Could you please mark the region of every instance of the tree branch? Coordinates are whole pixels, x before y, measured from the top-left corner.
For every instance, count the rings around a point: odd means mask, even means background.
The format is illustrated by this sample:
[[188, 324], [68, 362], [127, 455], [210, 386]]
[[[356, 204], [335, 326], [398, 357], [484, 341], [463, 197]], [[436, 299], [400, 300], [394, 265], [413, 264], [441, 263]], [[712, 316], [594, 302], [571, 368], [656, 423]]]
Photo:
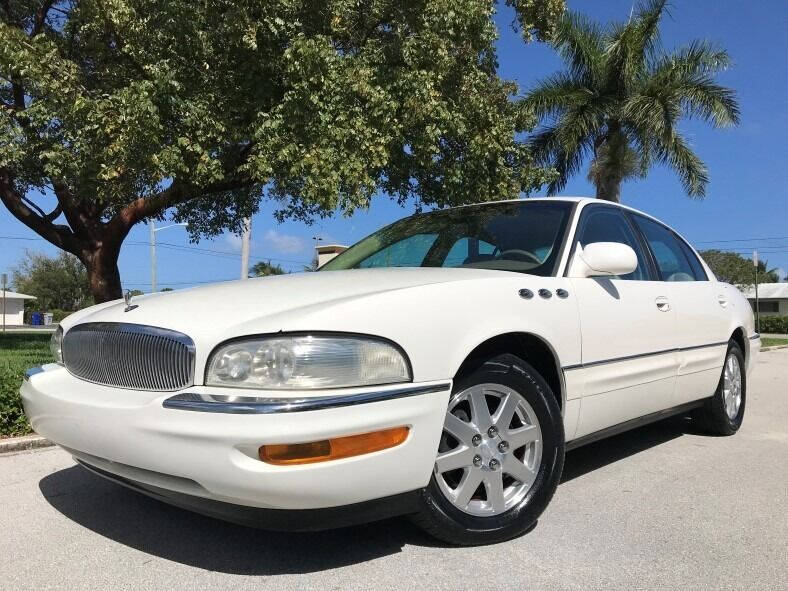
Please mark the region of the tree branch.
[[58, 201], [59, 206], [67, 221], [70, 227], [74, 229], [76, 233], [94, 238], [96, 225], [92, 220], [87, 210], [77, 202], [67, 184], [60, 179], [52, 178], [52, 184], [53, 190]]
[[49, 11], [54, 3], [54, 0], [44, 0], [44, 2], [36, 13], [32, 30], [30, 37], [34, 37], [40, 33], [45, 23]]
[[25, 205], [34, 210], [35, 210], [43, 219], [46, 215], [43, 210], [31, 200], [25, 196], [19, 196]]
[[63, 210], [62, 205], [58, 204], [53, 211], [43, 217], [44, 220], [49, 223], [53, 222], [58, 217], [62, 214]]
[[16, 218], [38, 234], [54, 245], [75, 255], [81, 256], [79, 241], [67, 226], [52, 224], [48, 217], [38, 215], [26, 204], [24, 199], [14, 187], [11, 175], [6, 169], [0, 168], [0, 200], [5, 206]]
[[169, 208], [202, 196], [240, 189], [250, 184], [249, 179], [236, 177], [201, 188], [190, 187], [176, 180], [166, 189], [150, 197], [141, 197], [131, 202], [118, 212], [106, 225], [109, 235], [119, 236], [122, 241], [133, 225], [144, 219], [155, 215]]

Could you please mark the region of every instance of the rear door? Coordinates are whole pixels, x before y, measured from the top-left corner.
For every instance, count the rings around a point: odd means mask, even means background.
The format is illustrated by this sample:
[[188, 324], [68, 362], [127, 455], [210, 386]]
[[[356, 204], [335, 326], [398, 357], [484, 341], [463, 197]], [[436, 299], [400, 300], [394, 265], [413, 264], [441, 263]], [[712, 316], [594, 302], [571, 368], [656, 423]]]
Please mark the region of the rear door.
[[579, 309], [582, 345], [582, 362], [580, 366], [565, 368], [567, 382], [582, 385], [583, 391], [576, 438], [671, 406], [677, 363], [674, 346], [675, 313], [669, 302], [665, 283], [659, 280], [648, 252], [637, 231], [620, 207], [592, 203], [582, 210], [575, 241], [583, 246], [595, 242], [618, 242], [632, 247], [638, 258], [638, 267], [633, 273], [620, 277], [571, 278]]
[[719, 379], [726, 352], [730, 326], [727, 296], [722, 286], [708, 277], [697, 256], [685, 241], [670, 229], [657, 221], [631, 212], [632, 219], [641, 232], [654, 258], [661, 280], [665, 282], [666, 293], [676, 314], [676, 327], [672, 345], [677, 348], [678, 369], [673, 406], [710, 396], [714, 393]]

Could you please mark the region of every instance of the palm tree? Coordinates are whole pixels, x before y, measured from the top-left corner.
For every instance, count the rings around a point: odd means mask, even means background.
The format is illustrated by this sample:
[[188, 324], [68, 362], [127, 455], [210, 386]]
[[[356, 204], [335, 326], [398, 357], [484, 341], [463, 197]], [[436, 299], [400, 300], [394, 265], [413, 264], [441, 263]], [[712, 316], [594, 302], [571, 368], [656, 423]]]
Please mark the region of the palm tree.
[[260, 277], [285, 274], [284, 268], [277, 264], [272, 264], [270, 260], [268, 261], [260, 261], [254, 264], [250, 269], [249, 273], [251, 277]]
[[541, 81], [520, 103], [523, 108], [536, 114], [544, 123], [530, 142], [538, 163], [555, 167], [559, 177], [547, 187], [550, 195], [560, 191], [588, 156], [592, 158], [588, 178], [595, 185], [597, 198], [619, 202], [621, 182], [634, 176], [644, 176], [654, 161], [674, 169], [690, 197], [703, 198], [708, 180], [708, 170], [676, 128], [683, 117], [697, 117], [717, 128], [738, 123], [739, 109], [735, 92], [714, 82], [714, 75], [731, 64], [728, 54], [704, 41], [696, 41], [669, 55], [662, 50], [659, 37], [659, 22], [666, 10], [666, 0], [649, 0], [640, 4], [628, 22], [611, 24], [602, 27], [582, 16], [570, 13], [561, 21], [554, 44], [568, 69]]

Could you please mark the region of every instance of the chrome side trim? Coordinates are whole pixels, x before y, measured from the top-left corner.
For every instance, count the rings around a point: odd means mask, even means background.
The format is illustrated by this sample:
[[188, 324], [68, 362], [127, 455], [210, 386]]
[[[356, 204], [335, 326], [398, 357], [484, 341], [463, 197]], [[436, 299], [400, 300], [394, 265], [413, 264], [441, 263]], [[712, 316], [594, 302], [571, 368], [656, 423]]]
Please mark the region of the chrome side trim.
[[270, 414], [313, 411], [385, 401], [425, 394], [448, 391], [451, 386], [450, 382], [424, 386], [411, 386], [387, 390], [376, 390], [355, 394], [322, 396], [303, 398], [263, 397], [201, 394], [197, 393], [180, 393], [164, 400], [163, 407], [168, 409], [233, 414]]
[[25, 370], [24, 375], [24, 380], [27, 381], [33, 376], [40, 373], [44, 372], [46, 370], [40, 366], [36, 366]]
[[707, 344], [661, 350], [652, 352], [637, 354], [577, 364], [562, 367], [564, 371], [591, 367], [606, 364], [631, 360], [652, 356], [688, 351], [705, 348], [727, 345], [728, 341], [722, 341]]
[[755, 333], [755, 334], [749, 337], [749, 340], [755, 340], [760, 339], [761, 335], [759, 333]]

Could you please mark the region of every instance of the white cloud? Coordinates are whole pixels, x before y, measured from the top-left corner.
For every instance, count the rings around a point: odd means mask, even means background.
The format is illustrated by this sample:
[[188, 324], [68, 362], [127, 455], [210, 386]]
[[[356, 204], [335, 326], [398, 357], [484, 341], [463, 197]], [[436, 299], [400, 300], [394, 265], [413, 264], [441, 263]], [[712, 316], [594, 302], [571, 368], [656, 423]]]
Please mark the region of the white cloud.
[[301, 253], [308, 249], [304, 240], [297, 236], [278, 232], [272, 229], [268, 229], [264, 235], [264, 240], [272, 245], [276, 252], [290, 254]]

